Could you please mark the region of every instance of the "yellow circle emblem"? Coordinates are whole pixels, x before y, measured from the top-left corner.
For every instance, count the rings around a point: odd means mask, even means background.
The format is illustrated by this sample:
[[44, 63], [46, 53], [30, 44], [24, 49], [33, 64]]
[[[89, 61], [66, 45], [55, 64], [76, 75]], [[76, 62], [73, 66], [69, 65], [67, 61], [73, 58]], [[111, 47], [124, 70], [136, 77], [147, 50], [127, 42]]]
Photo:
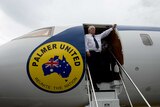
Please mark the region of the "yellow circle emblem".
[[28, 75], [33, 84], [37, 86], [39, 88], [45, 91], [50, 92], [56, 93], [63, 92], [67, 91], [73, 88], [78, 85], [78, 84], [82, 78], [84, 69], [83, 71], [84, 66], [82, 57], [79, 51], [73, 46], [72, 45], [65, 42], [49, 42], [51, 43], [47, 43], [37, 48], [31, 55], [28, 61], [27, 68]]

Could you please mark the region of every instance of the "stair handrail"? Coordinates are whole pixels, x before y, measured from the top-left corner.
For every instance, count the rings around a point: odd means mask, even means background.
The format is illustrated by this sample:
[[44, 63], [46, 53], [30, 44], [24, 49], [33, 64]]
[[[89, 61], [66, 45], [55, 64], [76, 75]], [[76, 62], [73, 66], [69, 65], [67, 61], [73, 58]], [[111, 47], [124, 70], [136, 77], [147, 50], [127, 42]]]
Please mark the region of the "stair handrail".
[[98, 107], [98, 103], [97, 98], [95, 92], [95, 90], [93, 84], [92, 79], [88, 65], [87, 64], [87, 69], [88, 79], [90, 83], [92, 92], [93, 92], [93, 96], [95, 100], [96, 107]]
[[86, 72], [86, 76], [85, 74], [86, 78], [87, 82], [86, 80], [87, 84], [87, 87], [89, 100], [89, 107], [92, 107], [90, 103], [91, 101], [92, 95], [90, 89], [90, 85], [87, 73]]
[[131, 107], [133, 107], [133, 104], [130, 97], [126, 86], [124, 82], [124, 80], [121, 74], [118, 75], [120, 76], [124, 89], [126, 94], [129, 101]]
[[131, 82], [132, 84], [136, 89], [145, 102], [146, 103], [148, 107], [152, 107], [151, 106], [142, 93], [134, 82], [125, 69], [116, 58], [112, 52], [110, 50], [110, 52], [116, 61], [119, 66], [127, 77]]

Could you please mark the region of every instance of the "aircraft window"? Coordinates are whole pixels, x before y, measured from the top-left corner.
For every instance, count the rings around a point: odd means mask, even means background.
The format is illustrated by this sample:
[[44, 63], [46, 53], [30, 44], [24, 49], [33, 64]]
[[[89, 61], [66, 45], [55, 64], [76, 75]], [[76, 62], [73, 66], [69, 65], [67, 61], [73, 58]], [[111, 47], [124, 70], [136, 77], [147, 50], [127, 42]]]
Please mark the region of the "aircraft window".
[[148, 34], [140, 34], [140, 36], [144, 45], [150, 46], [154, 44], [153, 43], [152, 40]]
[[31, 37], [38, 36], [50, 36], [51, 32], [51, 28], [43, 28], [45, 29], [41, 29], [33, 31], [25, 35], [26, 36], [33, 36]]
[[22, 36], [15, 39], [14, 40], [18, 39], [29, 38], [40, 37], [44, 37], [51, 36], [52, 27], [48, 27], [50, 28], [44, 28], [33, 31]]

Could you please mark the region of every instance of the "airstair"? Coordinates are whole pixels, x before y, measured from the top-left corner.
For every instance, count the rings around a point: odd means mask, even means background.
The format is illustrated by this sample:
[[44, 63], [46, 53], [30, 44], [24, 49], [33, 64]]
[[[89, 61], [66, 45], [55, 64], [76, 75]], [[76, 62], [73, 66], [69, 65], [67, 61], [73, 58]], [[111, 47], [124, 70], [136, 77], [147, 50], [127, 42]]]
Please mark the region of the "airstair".
[[[90, 81], [91, 77], [90, 73], [88, 72], [88, 77], [89, 81], [87, 83], [89, 84], [87, 84], [89, 92], [88, 91], [89, 95], [89, 100], [90, 104], [87, 106], [85, 107], [120, 107], [119, 102], [118, 95], [120, 92], [120, 90], [121, 84], [117, 83], [116, 82], [115, 80], [112, 84], [104, 83], [103, 83], [99, 86], [101, 90], [97, 92], [95, 92], [92, 81]], [[87, 71], [89, 71], [89, 69], [87, 66], [88, 70]], [[109, 90], [106, 90], [107, 89]]]
[[86, 107], [121, 107], [120, 105], [120, 101], [118, 97], [118, 96], [122, 90], [122, 88], [124, 89], [130, 105], [129, 107], [134, 107], [129, 95], [128, 91], [127, 90], [127, 86], [126, 88], [125, 82], [123, 78], [122, 73], [126, 75], [128, 79], [129, 79], [131, 83], [135, 88], [140, 95], [143, 99], [148, 107], [152, 107], [151, 106], [134, 82], [126, 71], [125, 69], [119, 62], [113, 54], [114, 53], [111, 53], [113, 56], [119, 68], [119, 70], [121, 73], [119, 73], [121, 79], [120, 81], [116, 80], [109, 84], [109, 83], [102, 84], [100, 89], [103, 89], [97, 92], [95, 92], [93, 85], [91, 76], [89, 71], [89, 67], [87, 65], [87, 73], [86, 78], [88, 79], [87, 84], [89, 100], [89, 105], [85, 106]]
[[[96, 92], [96, 94], [98, 105], [100, 107], [120, 107], [119, 104], [119, 100], [117, 96], [117, 94], [114, 90], [112, 91], [113, 90], [106, 92]], [[97, 106], [92, 106], [95, 104], [91, 104], [93, 105], [90, 107], [95, 107]], [[93, 103], [95, 102], [91, 102]]]

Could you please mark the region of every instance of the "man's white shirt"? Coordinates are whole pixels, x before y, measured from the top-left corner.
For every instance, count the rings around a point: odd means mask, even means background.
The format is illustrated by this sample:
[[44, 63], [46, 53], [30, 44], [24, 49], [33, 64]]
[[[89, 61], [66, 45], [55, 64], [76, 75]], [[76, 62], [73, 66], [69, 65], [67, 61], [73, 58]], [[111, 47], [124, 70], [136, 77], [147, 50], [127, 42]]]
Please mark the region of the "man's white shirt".
[[99, 47], [98, 50], [96, 47], [93, 36], [91, 35], [93, 34], [86, 34], [85, 37], [85, 42], [86, 52], [91, 51], [101, 52], [102, 48], [101, 43], [101, 39], [102, 39], [108, 36], [113, 29], [111, 28], [106, 30], [100, 34], [98, 34], [94, 36], [98, 43]]

